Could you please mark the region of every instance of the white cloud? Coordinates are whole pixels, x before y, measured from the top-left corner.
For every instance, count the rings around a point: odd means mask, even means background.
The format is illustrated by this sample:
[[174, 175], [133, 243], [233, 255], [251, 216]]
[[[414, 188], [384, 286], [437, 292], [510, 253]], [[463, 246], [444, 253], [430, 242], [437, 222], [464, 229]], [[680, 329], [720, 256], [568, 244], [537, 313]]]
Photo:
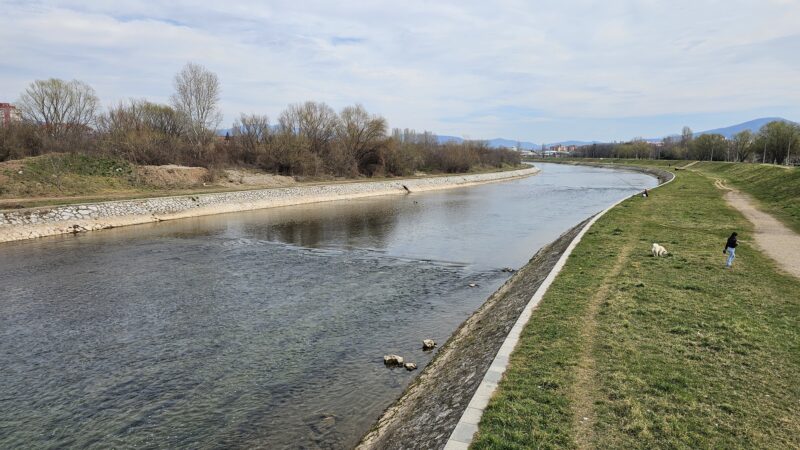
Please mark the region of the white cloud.
[[[14, 99], [30, 80], [47, 77], [78, 78], [93, 85], [107, 105], [128, 97], [145, 97], [164, 102], [171, 91], [172, 76], [187, 61], [199, 62], [220, 75], [223, 89], [223, 107], [228, 123], [241, 112], [263, 112], [275, 117], [286, 104], [310, 99], [329, 102], [334, 108], [358, 102], [386, 116], [392, 125], [479, 137], [501, 136], [541, 141], [568, 138], [618, 139], [638, 135], [635, 122], [614, 129], [629, 136], [596, 136], [596, 129], [567, 126], [593, 120], [670, 117], [669, 126], [692, 117], [739, 111], [744, 121], [755, 110], [800, 115], [800, 90], [795, 88], [800, 61], [794, 55], [800, 47], [800, 1], [638, 1], [602, 2], [590, 0], [529, 2], [513, 0], [494, 2], [398, 2], [179, 1], [175, 2], [35, 1], [20, 2], [0, 0], [3, 16], [0, 20], [0, 99]], [[570, 128], [572, 135], [554, 135]]]

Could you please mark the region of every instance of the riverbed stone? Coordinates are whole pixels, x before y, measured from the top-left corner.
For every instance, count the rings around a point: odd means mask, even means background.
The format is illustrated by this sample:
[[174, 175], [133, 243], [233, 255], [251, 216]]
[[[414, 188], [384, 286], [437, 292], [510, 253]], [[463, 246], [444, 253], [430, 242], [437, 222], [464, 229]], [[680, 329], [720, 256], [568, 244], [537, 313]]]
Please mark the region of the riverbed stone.
[[404, 364], [404, 358], [398, 355], [390, 354], [384, 356], [384, 363], [388, 366], [399, 366]]
[[436, 345], [435, 341], [431, 339], [426, 339], [422, 341], [424, 350], [432, 350]]
[[411, 362], [408, 362], [404, 364], [405, 369], [409, 371], [412, 371], [417, 369], [417, 365], [415, 363]]

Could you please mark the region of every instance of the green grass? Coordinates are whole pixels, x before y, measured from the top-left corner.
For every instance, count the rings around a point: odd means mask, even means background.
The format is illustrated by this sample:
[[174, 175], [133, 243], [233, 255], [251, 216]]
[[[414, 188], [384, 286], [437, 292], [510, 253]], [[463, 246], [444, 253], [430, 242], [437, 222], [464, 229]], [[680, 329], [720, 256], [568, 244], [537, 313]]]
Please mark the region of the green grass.
[[692, 167], [693, 170], [698, 170], [711, 176], [725, 180], [727, 184], [749, 194], [757, 200], [764, 211], [771, 214], [791, 228], [796, 232], [800, 233], [800, 169], [795, 167], [789, 168], [771, 165], [753, 164], [719, 163], [702, 162]]
[[[722, 248], [729, 231], [736, 228], [746, 242], [752, 226], [726, 204], [710, 178], [694, 171], [681, 171], [674, 182], [654, 191], [648, 199], [633, 197], [601, 218], [579, 244], [524, 330], [504, 378], [483, 417], [473, 449], [560, 448], [586, 447], [604, 448], [800, 448], [800, 298], [800, 282], [777, 272], [772, 262], [747, 242], [740, 245], [734, 271], [725, 270]], [[661, 242], [672, 254], [667, 258], [653, 258], [649, 251], [652, 242]], [[586, 416], [588, 426], [580, 425]]]
[[119, 159], [72, 154], [51, 154], [17, 161], [10, 165], [6, 164], [0, 167], [0, 177], [4, 181], [0, 185], [0, 197], [33, 197], [50, 195], [55, 196], [74, 196], [134, 189], [132, 181], [134, 165]]
[[[701, 172], [713, 178], [718, 178], [723, 180], [729, 185], [752, 196], [763, 210], [774, 216], [796, 232], [800, 233], [800, 168], [762, 164], [711, 162], [700, 162], [687, 169]], [[669, 170], [686, 165], [693, 161], [609, 159], [565, 158], [559, 160], [573, 162], [591, 162], [608, 164], [637, 165], [662, 168]], [[553, 162], [546, 160], [539, 160], [545, 162]]]

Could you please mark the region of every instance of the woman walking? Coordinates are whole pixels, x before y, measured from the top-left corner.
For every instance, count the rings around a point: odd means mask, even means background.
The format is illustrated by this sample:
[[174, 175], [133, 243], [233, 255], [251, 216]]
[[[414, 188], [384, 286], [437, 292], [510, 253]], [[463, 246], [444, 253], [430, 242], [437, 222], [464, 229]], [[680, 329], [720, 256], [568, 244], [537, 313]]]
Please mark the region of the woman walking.
[[728, 254], [726, 266], [727, 268], [731, 268], [735, 257], [735, 248], [738, 246], [737, 233], [733, 232], [726, 242], [725, 249], [723, 253]]

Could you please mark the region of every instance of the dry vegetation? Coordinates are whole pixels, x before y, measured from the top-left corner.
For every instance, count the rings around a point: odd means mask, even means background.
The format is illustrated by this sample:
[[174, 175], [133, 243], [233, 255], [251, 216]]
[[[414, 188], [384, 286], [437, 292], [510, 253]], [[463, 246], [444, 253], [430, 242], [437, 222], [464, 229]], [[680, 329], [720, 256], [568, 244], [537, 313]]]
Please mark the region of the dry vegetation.
[[[0, 128], [0, 162], [57, 153], [109, 161], [122, 161], [137, 166], [177, 165], [206, 168], [206, 182], [212, 182], [230, 168], [285, 176], [322, 178], [339, 177], [408, 176], [417, 173], [459, 173], [520, 165], [518, 152], [492, 149], [483, 141], [440, 144], [433, 133], [396, 130], [390, 133], [385, 118], [370, 113], [361, 105], [348, 106], [337, 112], [323, 102], [308, 102], [289, 105], [272, 124], [266, 115], [242, 115], [222, 137], [217, 131], [222, 116], [218, 108], [220, 89], [217, 76], [201, 66], [189, 63], [176, 76], [174, 82], [175, 92], [169, 105], [134, 99], [113, 106], [103, 113], [98, 110], [100, 102], [92, 88], [81, 81], [36, 80], [21, 94], [18, 104], [23, 120]], [[156, 178], [151, 169], [131, 170], [134, 174], [143, 173], [145, 178]], [[48, 158], [49, 163], [63, 162], [65, 158]]]

